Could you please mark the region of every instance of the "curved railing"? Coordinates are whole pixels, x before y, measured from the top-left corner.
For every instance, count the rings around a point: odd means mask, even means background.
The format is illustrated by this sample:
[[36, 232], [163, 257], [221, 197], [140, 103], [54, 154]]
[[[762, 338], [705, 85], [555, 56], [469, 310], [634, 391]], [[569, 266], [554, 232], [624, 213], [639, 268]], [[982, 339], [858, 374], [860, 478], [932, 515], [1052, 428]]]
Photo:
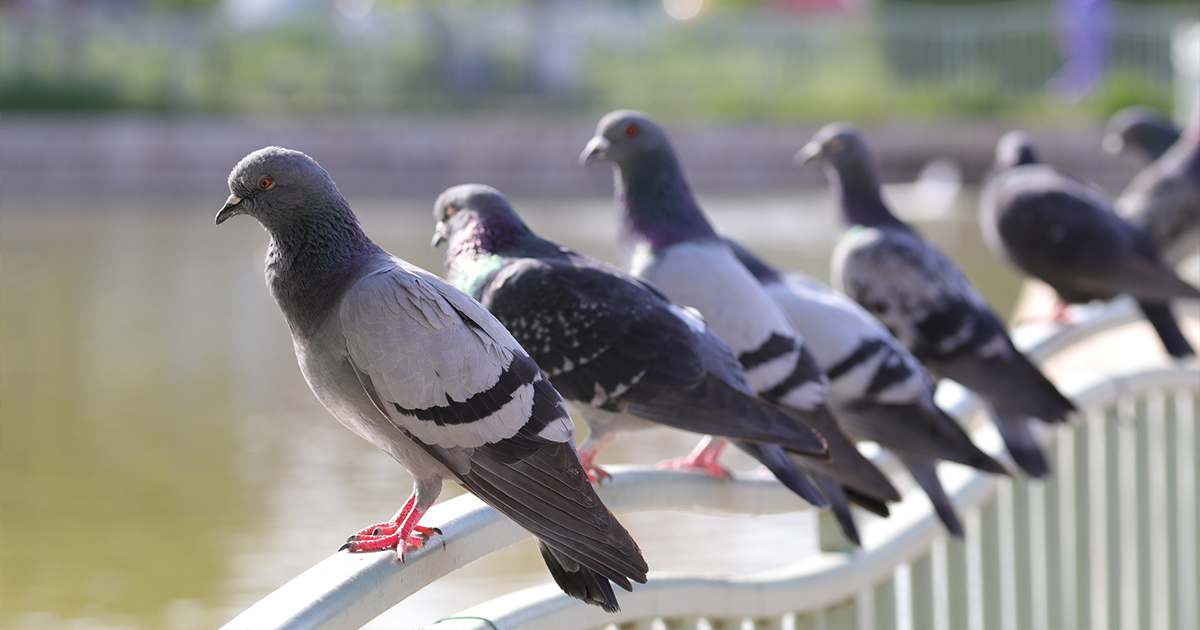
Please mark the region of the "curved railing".
[[[740, 627], [749, 619], [755, 628], [1061, 628], [1086, 627], [1161, 628], [1200, 627], [1197, 574], [1197, 420], [1200, 374], [1194, 364], [1074, 374], [1062, 388], [1081, 408], [1076, 421], [1043, 435], [1055, 472], [1048, 480], [1008, 479], [945, 464], [939, 472], [962, 515], [967, 537], [961, 541], [946, 536], [923, 495], [910, 491], [889, 516], [863, 528], [863, 548], [856, 552], [823, 552], [784, 568], [732, 578], [652, 572], [648, 583], [620, 595], [621, 613], [608, 614], [569, 598], [551, 584], [513, 593], [433, 624], [440, 630], [527, 628], [594, 628], [617, 622], [625, 627], [695, 628], [701, 618], [712, 628]], [[357, 628], [427, 584], [480, 557], [524, 539], [525, 532], [469, 495], [435, 506], [423, 522], [442, 528], [441, 542], [409, 553], [402, 565], [390, 554], [334, 554], [260, 601], [225, 626], [228, 630]], [[649, 509], [684, 509], [759, 514], [812, 509], [771, 479], [740, 474], [730, 483], [698, 475], [614, 465], [612, 482], [598, 488], [603, 499], [617, 513]], [[1072, 328], [1026, 327], [1015, 337], [1038, 361], [1137, 318], [1132, 304], [1119, 302], [1088, 310]], [[939, 389], [939, 403], [968, 424], [977, 443], [990, 453], [1002, 450], [998, 436], [981, 414], [979, 401], [951, 383]], [[876, 459], [890, 474], [898, 468], [893, 459], [881, 454]]]

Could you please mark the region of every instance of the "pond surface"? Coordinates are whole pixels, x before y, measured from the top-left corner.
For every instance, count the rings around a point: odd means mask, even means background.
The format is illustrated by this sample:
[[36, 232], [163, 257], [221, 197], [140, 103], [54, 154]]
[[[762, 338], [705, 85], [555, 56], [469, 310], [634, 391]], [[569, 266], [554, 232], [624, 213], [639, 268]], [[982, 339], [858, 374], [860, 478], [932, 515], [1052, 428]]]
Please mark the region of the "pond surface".
[[[409, 494], [411, 481], [395, 462], [336, 423], [317, 402], [299, 374], [285, 325], [263, 282], [262, 263], [268, 237], [253, 220], [243, 217], [214, 228], [220, 198], [162, 205], [147, 203], [25, 202], [5, 200], [0, 277], [2, 364], [0, 522], [0, 626], [8, 628], [213, 628], [328, 555], [359, 527], [389, 518]], [[669, 513], [622, 516], [655, 570], [746, 573], [791, 563], [815, 549], [815, 519], [810, 513], [751, 518]], [[824, 193], [771, 198], [703, 197], [716, 226], [779, 265], [828, 279], [828, 256], [839, 230]], [[550, 580], [532, 543], [524, 543], [482, 560], [422, 591], [369, 626], [376, 628], [416, 628], [493, 596]], [[608, 199], [514, 202], [534, 230], [604, 259], [615, 259], [615, 219]], [[920, 224], [926, 234], [956, 256], [1002, 314], [1010, 312], [1019, 279], [992, 259], [981, 243], [968, 196], [950, 216]], [[367, 233], [387, 250], [440, 273], [442, 252], [429, 249], [432, 226], [429, 202], [391, 203], [352, 199]], [[599, 461], [647, 463], [687, 453], [697, 438], [663, 429], [618, 440]], [[732, 468], [749, 468], [751, 463], [730, 452]], [[448, 483], [443, 499], [461, 491]]]

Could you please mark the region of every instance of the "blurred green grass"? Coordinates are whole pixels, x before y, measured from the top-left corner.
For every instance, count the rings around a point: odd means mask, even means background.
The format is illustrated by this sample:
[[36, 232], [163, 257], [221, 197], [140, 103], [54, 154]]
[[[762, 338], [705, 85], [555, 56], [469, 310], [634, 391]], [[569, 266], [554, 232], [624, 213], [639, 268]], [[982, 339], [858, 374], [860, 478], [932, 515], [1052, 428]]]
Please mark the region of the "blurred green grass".
[[[404, 9], [387, 3], [361, 31], [348, 30], [327, 14], [305, 13], [281, 24], [236, 27], [217, 11], [163, 10], [116, 16], [59, 16], [67, 19], [34, 19], [9, 9], [0, 12], [0, 111], [244, 113], [402, 113], [502, 111], [588, 113], [620, 107], [648, 110], [665, 119], [802, 120], [997, 116], [1009, 118], [1103, 117], [1127, 104], [1140, 103], [1170, 110], [1173, 80], [1169, 60], [1170, 30], [1180, 21], [1200, 16], [1196, 5], [1115, 5], [1109, 33], [1109, 67], [1099, 86], [1077, 103], [1045, 90], [1046, 83], [1061, 66], [1049, 3], [938, 7], [887, 3], [872, 13], [857, 15], [800, 15], [758, 10], [716, 9], [692, 24], [666, 20], [652, 3], [573, 6], [581, 15], [546, 14], [527, 3], [480, 4], [459, 1]], [[548, 85], [542, 66], [555, 55], [566, 60], [566, 86]], [[543, 45], [557, 36], [557, 48]]]

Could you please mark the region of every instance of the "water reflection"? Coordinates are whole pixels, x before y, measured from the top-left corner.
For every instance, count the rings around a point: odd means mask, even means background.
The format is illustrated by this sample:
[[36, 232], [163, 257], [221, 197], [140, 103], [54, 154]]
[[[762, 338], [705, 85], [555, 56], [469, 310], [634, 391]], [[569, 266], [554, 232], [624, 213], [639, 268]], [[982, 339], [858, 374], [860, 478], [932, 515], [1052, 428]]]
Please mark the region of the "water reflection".
[[[6, 203], [0, 273], [2, 420], [0, 506], [5, 545], [0, 546], [0, 624], [9, 627], [68, 627], [190, 628], [215, 626], [335, 550], [349, 532], [390, 516], [408, 494], [411, 482], [399, 465], [334, 422], [310, 394], [298, 371], [285, 325], [264, 286], [261, 270], [267, 235], [249, 218], [213, 227], [216, 199], [160, 207], [119, 205]], [[785, 515], [752, 519], [643, 513], [624, 517], [655, 569], [742, 572], [770, 568], [812, 550], [812, 517]], [[825, 197], [813, 197], [810, 211], [799, 213], [796, 197], [772, 199], [704, 198], [717, 226], [777, 263], [825, 278], [836, 226]], [[549, 580], [531, 543], [489, 557], [422, 591], [373, 627], [416, 627], [503, 592]], [[615, 258], [615, 222], [609, 201], [521, 202], [515, 203], [535, 230], [605, 259]], [[442, 253], [428, 249], [432, 226], [427, 201], [402, 204], [356, 201], [365, 229], [379, 244], [419, 265], [440, 272]], [[925, 226], [926, 233], [952, 250], [1004, 313], [1015, 298], [1016, 278], [988, 259], [970, 216]], [[696, 438], [662, 430], [620, 440], [602, 455], [601, 462], [648, 462], [687, 451]]]

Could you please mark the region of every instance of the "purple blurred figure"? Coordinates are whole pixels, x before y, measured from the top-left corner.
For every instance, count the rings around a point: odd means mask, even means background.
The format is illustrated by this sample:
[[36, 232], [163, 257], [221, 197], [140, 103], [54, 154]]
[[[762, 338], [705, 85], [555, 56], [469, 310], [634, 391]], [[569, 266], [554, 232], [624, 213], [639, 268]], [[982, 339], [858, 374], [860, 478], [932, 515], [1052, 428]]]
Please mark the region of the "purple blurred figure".
[[1106, 63], [1107, 43], [1107, 28], [1110, 16], [1110, 0], [1057, 0], [1056, 5], [1060, 51], [1066, 63], [1050, 81], [1048, 87], [1055, 92], [1076, 101], [1081, 100], [1097, 86], [1103, 77]]

